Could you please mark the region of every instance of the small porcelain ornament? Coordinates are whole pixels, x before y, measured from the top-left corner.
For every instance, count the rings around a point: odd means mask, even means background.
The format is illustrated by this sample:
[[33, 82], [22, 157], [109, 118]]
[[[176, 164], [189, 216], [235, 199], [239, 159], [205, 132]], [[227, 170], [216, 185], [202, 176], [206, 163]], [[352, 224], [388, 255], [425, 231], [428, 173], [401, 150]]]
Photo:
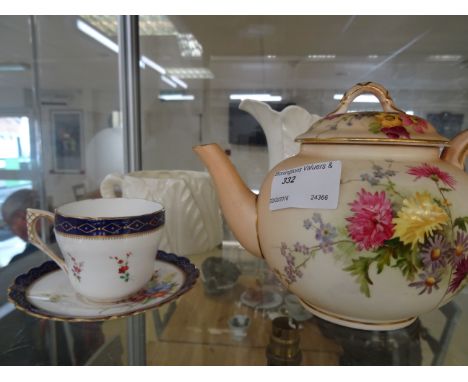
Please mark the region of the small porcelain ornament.
[[[281, 281], [312, 313], [329, 321], [350, 327], [373, 330], [388, 330], [408, 326], [419, 315], [437, 308], [451, 300], [468, 281], [468, 207], [466, 200], [468, 177], [463, 170], [468, 142], [468, 130], [449, 141], [438, 134], [433, 126], [422, 118], [406, 114], [395, 106], [386, 89], [375, 83], [361, 83], [350, 89], [344, 96], [338, 109], [312, 125], [308, 131], [295, 139], [302, 145], [299, 153], [279, 163], [266, 176], [258, 197], [250, 192], [218, 145], [199, 146], [194, 149], [208, 168], [218, 190], [222, 209], [229, 225], [240, 242], [252, 254], [264, 257]], [[361, 93], [371, 93], [377, 96], [383, 108], [382, 112], [346, 112], [350, 102]], [[305, 196], [309, 207], [299, 206], [272, 209], [278, 190], [284, 192], [281, 201]], [[341, 167], [337, 183], [331, 181], [331, 167], [338, 163]], [[320, 177], [303, 177], [312, 169], [316, 174], [320, 171]], [[333, 195], [330, 190], [336, 192], [336, 204], [328, 203]], [[331, 193], [323, 192], [325, 183]]]
[[[28, 209], [27, 216], [29, 241], [53, 259], [67, 275], [71, 285], [76, 292], [88, 299], [97, 302], [113, 302], [121, 300], [139, 291], [152, 278], [154, 271], [154, 261], [160, 238], [160, 230], [164, 224], [165, 212], [161, 204], [141, 199], [132, 199], [117, 198], [113, 199], [91, 199], [70, 203], [57, 208], [55, 214], [45, 211]], [[41, 239], [37, 229], [37, 220], [46, 217], [53, 225], [57, 242], [63, 255], [63, 259], [55, 254]]]

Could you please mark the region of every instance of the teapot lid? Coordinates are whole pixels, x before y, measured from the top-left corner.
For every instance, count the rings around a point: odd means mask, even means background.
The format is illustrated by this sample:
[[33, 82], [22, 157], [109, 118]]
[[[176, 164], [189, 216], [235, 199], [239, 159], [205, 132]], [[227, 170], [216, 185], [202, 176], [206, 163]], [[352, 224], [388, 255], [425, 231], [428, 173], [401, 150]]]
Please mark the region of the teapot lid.
[[[387, 90], [382, 86], [373, 82], [367, 82], [357, 84], [345, 93], [337, 109], [313, 124], [307, 132], [297, 137], [294, 141], [304, 143], [336, 143], [377, 144], [395, 144], [425, 146], [447, 146], [450, 140], [438, 134], [435, 128], [427, 121], [419, 117], [407, 114], [396, 107]], [[372, 93], [378, 98], [383, 108], [383, 112], [347, 112], [348, 106], [361, 93]]]

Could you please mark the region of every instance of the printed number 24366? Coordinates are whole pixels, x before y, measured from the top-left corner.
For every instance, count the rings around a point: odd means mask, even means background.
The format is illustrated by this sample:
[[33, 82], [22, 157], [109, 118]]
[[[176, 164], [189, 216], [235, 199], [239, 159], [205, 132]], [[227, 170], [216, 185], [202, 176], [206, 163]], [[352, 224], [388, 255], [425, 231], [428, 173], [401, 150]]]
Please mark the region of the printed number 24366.
[[328, 200], [328, 195], [326, 194], [313, 194], [310, 196], [310, 200]]

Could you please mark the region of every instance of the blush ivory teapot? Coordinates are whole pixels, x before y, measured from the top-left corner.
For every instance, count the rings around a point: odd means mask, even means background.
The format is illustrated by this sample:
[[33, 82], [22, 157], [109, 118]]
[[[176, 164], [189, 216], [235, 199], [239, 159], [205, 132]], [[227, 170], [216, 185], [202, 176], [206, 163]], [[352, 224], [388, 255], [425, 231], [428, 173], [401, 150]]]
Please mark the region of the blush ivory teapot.
[[[406, 114], [395, 106], [387, 90], [378, 84], [369, 82], [355, 85], [345, 94], [336, 110], [312, 125], [308, 131], [295, 139], [302, 144], [299, 153], [277, 164], [267, 175], [257, 197], [242, 181], [235, 168], [217, 144], [201, 145], [194, 148], [213, 178], [227, 223], [245, 249], [256, 256], [263, 257], [287, 289], [298, 297], [303, 305], [316, 316], [341, 325], [365, 330], [389, 330], [402, 328], [412, 323], [419, 315], [437, 308], [448, 302], [461, 290], [468, 280], [468, 205], [465, 194], [468, 190], [468, 177], [463, 170], [468, 142], [468, 131], [464, 131], [451, 141], [439, 135], [431, 124], [421, 118]], [[279, 198], [272, 198], [272, 192], [294, 186], [290, 181], [295, 175], [303, 184], [293, 192], [311, 199], [316, 207], [276, 209], [273, 205]], [[384, 112], [345, 112], [353, 99], [363, 93], [375, 94], [382, 106]], [[328, 193], [316, 194], [316, 189], [323, 190], [325, 185], [336, 200], [336, 206], [320, 207], [320, 203], [328, 204]], [[341, 173], [332, 172], [330, 167], [341, 166]]]

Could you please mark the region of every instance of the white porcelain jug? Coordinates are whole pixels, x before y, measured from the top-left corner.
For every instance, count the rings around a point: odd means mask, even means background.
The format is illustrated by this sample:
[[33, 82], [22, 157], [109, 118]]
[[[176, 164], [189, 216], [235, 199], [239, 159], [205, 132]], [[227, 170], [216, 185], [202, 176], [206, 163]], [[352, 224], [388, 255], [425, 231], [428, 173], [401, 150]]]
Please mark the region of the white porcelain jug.
[[161, 239], [159, 247], [163, 251], [175, 253], [179, 255], [190, 255], [205, 252], [220, 244], [223, 236], [221, 215], [219, 210], [217, 196], [209, 174], [203, 172], [174, 170], [140, 171], [123, 175], [119, 174], [108, 174], [101, 183], [100, 189], [102, 197], [109, 198], [116, 196], [115, 188], [121, 189], [122, 197], [131, 198], [138, 198], [161, 202], [165, 206], [166, 214], [165, 226], [161, 234]]
[[317, 115], [312, 115], [306, 110], [298, 106], [292, 105], [288, 106], [280, 112], [273, 110], [267, 103], [249, 99], [245, 99], [240, 104], [238, 108], [249, 113], [259, 122], [266, 136], [269, 156], [269, 170], [283, 160], [298, 153], [301, 144], [295, 142], [295, 138], [309, 129], [311, 125], [321, 118]]

